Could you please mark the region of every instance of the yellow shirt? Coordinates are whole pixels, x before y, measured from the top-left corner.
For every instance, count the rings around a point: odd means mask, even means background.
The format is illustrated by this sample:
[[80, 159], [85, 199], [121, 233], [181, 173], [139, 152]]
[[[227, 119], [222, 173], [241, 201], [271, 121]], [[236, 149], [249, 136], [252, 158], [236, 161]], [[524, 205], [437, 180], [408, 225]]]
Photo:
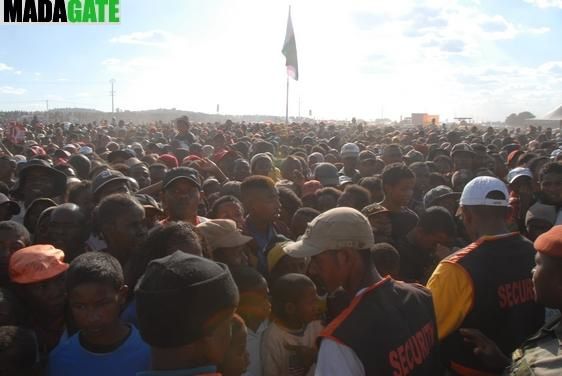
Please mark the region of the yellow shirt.
[[471, 278], [463, 267], [457, 264], [446, 261], [442, 261], [437, 267], [428, 281], [427, 286], [432, 291], [439, 339], [442, 340], [460, 327], [473, 305], [474, 292]]

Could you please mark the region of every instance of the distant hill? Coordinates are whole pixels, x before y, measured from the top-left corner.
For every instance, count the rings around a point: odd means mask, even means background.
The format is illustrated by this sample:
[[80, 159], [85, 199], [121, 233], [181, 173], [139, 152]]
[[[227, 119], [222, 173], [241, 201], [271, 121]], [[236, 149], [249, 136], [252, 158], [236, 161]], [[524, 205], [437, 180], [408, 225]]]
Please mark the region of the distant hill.
[[[148, 123], [160, 121], [165, 122], [169, 122], [181, 116], [187, 115], [192, 122], [223, 122], [229, 119], [235, 122], [284, 122], [285, 118], [280, 116], [260, 115], [233, 115], [211, 114], [173, 109], [153, 109], [155, 110], [133, 111], [121, 111], [114, 114], [117, 119], [138, 124]], [[90, 109], [78, 108], [62, 108], [45, 111], [35, 111], [31, 112], [17, 111], [0, 111], [0, 122], [16, 120], [22, 121], [29, 120], [36, 115], [40, 121], [52, 123], [59, 122], [89, 123], [94, 121], [111, 120], [112, 113]], [[312, 119], [302, 118], [291, 118], [292, 121], [309, 121]]]

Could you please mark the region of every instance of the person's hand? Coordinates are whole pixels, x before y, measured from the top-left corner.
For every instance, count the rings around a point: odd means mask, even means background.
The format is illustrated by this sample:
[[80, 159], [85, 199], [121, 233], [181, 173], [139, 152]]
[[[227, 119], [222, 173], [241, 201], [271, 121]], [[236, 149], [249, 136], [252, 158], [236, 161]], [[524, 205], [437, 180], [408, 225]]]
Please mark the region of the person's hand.
[[308, 370], [316, 360], [317, 353], [316, 349], [311, 347], [299, 345], [292, 345], [287, 343], [283, 346], [289, 351], [294, 351], [304, 366], [304, 368]]
[[503, 369], [511, 364], [509, 359], [498, 347], [492, 340], [483, 334], [480, 330], [468, 328], [461, 328], [459, 333], [464, 337], [464, 341], [473, 345], [474, 345], [473, 353], [479, 358], [488, 366], [495, 369]]

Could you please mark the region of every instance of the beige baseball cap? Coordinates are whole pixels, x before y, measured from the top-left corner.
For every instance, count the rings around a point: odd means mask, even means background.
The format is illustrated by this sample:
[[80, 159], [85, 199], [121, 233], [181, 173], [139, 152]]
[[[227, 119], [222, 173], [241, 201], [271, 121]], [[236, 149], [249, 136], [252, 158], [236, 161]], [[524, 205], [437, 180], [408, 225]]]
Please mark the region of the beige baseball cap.
[[328, 250], [336, 250], [344, 248], [364, 249], [369, 248], [374, 245], [374, 238], [371, 226], [367, 218], [360, 212], [354, 209], [346, 207], [342, 207], [329, 210], [321, 214], [308, 224], [308, 227], [304, 235], [296, 242], [285, 246], [284, 250], [293, 257], [311, 257]]
[[252, 240], [252, 237], [244, 235], [237, 229], [236, 224], [233, 220], [227, 219], [214, 219], [203, 222], [196, 226], [196, 227], [206, 240], [207, 244], [213, 251], [219, 248], [228, 248], [237, 247], [245, 244]]

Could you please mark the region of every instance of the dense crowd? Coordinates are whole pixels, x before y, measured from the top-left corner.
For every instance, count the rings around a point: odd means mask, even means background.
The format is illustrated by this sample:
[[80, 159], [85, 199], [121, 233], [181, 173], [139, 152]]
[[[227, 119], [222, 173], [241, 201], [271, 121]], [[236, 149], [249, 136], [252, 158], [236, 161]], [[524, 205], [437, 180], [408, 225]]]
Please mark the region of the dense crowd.
[[560, 310], [562, 295], [562, 134], [549, 128], [500, 129], [471, 126], [391, 127], [364, 125], [235, 123], [193, 124], [184, 116], [169, 124], [81, 124], [5, 123], [0, 153], [0, 375], [205, 375], [248, 376], [304, 375], [562, 375]]

